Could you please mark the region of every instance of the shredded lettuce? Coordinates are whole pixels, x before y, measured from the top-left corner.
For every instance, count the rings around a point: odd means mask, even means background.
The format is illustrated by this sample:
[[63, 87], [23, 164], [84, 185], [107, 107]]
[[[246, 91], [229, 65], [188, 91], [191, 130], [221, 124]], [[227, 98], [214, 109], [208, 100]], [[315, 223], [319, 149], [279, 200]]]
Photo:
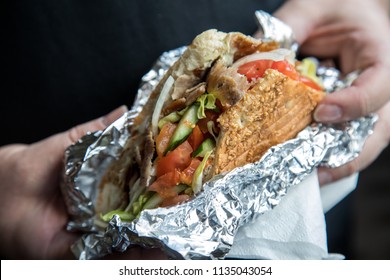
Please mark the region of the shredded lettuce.
[[199, 165], [195, 171], [192, 182], [192, 187], [194, 194], [196, 194], [200, 192], [202, 188], [203, 178], [203, 172], [206, 165], [208, 159], [212, 152], [213, 151], [210, 151], [206, 153], [202, 161]]
[[118, 215], [123, 221], [131, 221], [135, 219], [144, 208], [145, 204], [149, 201], [153, 194], [152, 192], [146, 192], [139, 195], [137, 200], [135, 201], [124, 210], [119, 210], [119, 209], [111, 211], [105, 214], [100, 214], [101, 219], [106, 222], [110, 221], [113, 217], [114, 215]]
[[198, 110], [198, 119], [201, 119], [206, 118], [205, 110], [208, 109], [213, 110], [217, 108], [216, 103], [216, 99], [217, 99], [215, 95], [211, 93], [206, 93], [197, 98], [197, 102], [199, 102], [200, 106]]
[[317, 72], [318, 62], [315, 58], [307, 57], [309, 58], [304, 58], [301, 62], [301, 63], [297, 68], [301, 75], [306, 77], [317, 83], [319, 86], [323, 87], [323, 84], [321, 80], [317, 75]]

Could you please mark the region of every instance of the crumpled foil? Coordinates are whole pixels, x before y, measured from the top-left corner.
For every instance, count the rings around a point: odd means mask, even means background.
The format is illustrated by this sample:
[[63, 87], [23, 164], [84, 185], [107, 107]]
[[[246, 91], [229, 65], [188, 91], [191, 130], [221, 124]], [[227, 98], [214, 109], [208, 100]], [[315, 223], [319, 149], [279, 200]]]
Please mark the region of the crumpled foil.
[[[104, 231], [94, 225], [94, 205], [98, 184], [107, 167], [118, 158], [129, 136], [129, 128], [147, 100], [151, 92], [168, 68], [178, 59], [185, 49], [184, 47], [163, 54], [149, 72], [143, 77], [137, 97], [131, 110], [104, 131], [89, 134], [67, 149], [63, 191], [71, 218], [68, 226], [69, 230], [87, 232], [72, 247], [74, 254], [81, 259], [90, 259], [99, 258], [116, 251], [122, 252], [134, 245], [162, 248], [172, 258], [197, 259], [223, 259], [229, 251], [238, 229], [256, 216], [273, 209], [286, 194], [289, 188], [301, 182], [318, 166], [338, 167], [356, 158], [360, 152], [367, 138], [372, 132], [377, 116], [372, 115], [337, 125], [314, 124], [301, 131], [296, 138], [271, 148], [258, 162], [237, 168], [226, 174], [216, 176], [204, 185], [204, 190], [189, 202], [173, 207], [141, 211], [141, 216], [132, 222], [122, 222], [118, 216], [114, 216]], [[285, 47], [294, 45], [292, 30], [283, 23], [265, 12], [257, 11], [256, 16], [261, 24], [265, 38], [279, 40]], [[326, 91], [330, 92], [350, 85], [357, 76], [357, 71], [340, 80], [340, 72], [334, 68], [320, 67], [317, 72], [322, 78]]]
[[257, 21], [258, 25], [258, 29], [263, 40], [275, 41], [280, 43], [280, 47], [290, 49], [296, 52], [299, 46], [295, 39], [293, 31], [290, 27], [280, 20], [263, 11], [259, 10], [255, 12], [255, 17]]

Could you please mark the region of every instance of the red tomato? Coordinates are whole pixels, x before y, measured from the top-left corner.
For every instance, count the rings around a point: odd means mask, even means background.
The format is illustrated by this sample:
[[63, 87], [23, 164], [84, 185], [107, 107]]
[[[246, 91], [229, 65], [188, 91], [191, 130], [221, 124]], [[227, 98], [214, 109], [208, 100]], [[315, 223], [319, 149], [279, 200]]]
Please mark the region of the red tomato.
[[295, 70], [294, 66], [285, 60], [283, 61], [261, 60], [255, 60], [257, 61], [252, 61], [242, 65], [238, 69], [238, 73], [245, 75], [250, 82], [253, 79], [261, 78], [264, 74], [267, 69], [274, 69], [296, 81], [300, 81], [310, 87], [317, 90], [321, 90], [321, 87], [312, 80], [306, 77], [302, 76]]
[[216, 99], [215, 104], [216, 106], [219, 110], [221, 113], [223, 111], [223, 107], [221, 101], [218, 99]]
[[270, 68], [274, 69], [287, 76], [294, 80], [298, 80], [299, 79], [299, 75], [298, 73], [292, 65], [288, 62], [284, 60], [285, 61], [274, 61], [271, 67]]
[[180, 173], [180, 182], [188, 185], [191, 186], [192, 182], [193, 174], [194, 176], [195, 171], [202, 161], [197, 158], [193, 158], [191, 161], [190, 165], [184, 170], [181, 172]]
[[174, 197], [168, 198], [163, 201], [161, 205], [161, 207], [166, 207], [180, 204], [181, 203], [189, 200], [190, 199], [189, 195], [183, 194], [182, 194]]
[[159, 134], [156, 139], [156, 147], [157, 153], [159, 157], [162, 157], [169, 144], [170, 139], [174, 132], [177, 126], [176, 124], [168, 123], [166, 123], [162, 128]]
[[203, 141], [204, 140], [204, 136], [198, 125], [196, 125], [189, 137], [188, 140], [189, 143], [194, 151], [196, 150]]
[[191, 162], [191, 154], [193, 150], [190, 144], [186, 141], [172, 151], [168, 152], [166, 156], [158, 157], [156, 170], [157, 172], [157, 178], [167, 173], [177, 170], [181, 171], [188, 167]]
[[322, 88], [315, 82], [309, 78], [304, 76], [301, 76], [299, 79], [301, 82], [312, 88], [316, 90], [322, 90]]
[[175, 197], [177, 194], [174, 189], [175, 186], [179, 184], [180, 180], [180, 174], [178, 170], [173, 171], [165, 174], [157, 178], [157, 180], [150, 185], [148, 189], [148, 190], [157, 192], [162, 198], [164, 198]]
[[[221, 114], [212, 110], [205, 110], [205, 112], [206, 118], [202, 119], [199, 120], [197, 125], [198, 125], [203, 134], [207, 134], [208, 132], [207, 124], [209, 120], [214, 121], [215, 125], [217, 123], [216, 121], [220, 115]], [[217, 124], [215, 128], [218, 129], [218, 128]]]
[[293, 66], [285, 60], [284, 61], [262, 60], [257, 60], [246, 63], [242, 65], [238, 68], [238, 73], [245, 75], [249, 81], [259, 78], [263, 77], [266, 70], [269, 69], [274, 69], [295, 80], [299, 80], [299, 75]]
[[246, 76], [249, 82], [250, 81], [262, 77], [267, 69], [271, 68], [271, 67], [274, 62], [273, 60], [255, 60], [257, 61], [252, 61], [244, 64], [239, 67], [237, 71], [239, 73]]

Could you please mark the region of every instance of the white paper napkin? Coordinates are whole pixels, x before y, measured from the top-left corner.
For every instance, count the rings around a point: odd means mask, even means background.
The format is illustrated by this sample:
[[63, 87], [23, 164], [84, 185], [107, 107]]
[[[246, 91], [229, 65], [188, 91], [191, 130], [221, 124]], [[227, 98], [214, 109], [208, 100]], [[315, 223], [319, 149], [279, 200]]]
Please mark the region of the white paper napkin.
[[358, 178], [358, 172], [352, 175], [330, 184], [321, 187], [320, 190], [321, 197], [323, 208], [324, 213], [328, 212], [332, 208], [336, 205], [350, 193], [355, 189], [357, 184]]
[[316, 170], [303, 181], [290, 189], [285, 197], [281, 200], [280, 204], [271, 211], [259, 216], [252, 222], [240, 228], [235, 238], [233, 246], [227, 257], [232, 258], [259, 259], [327, 259], [335, 257], [328, 254], [326, 230], [324, 211], [327, 211], [341, 200], [351, 191], [355, 188], [356, 184], [357, 175], [352, 176], [335, 183], [325, 186], [320, 189]]

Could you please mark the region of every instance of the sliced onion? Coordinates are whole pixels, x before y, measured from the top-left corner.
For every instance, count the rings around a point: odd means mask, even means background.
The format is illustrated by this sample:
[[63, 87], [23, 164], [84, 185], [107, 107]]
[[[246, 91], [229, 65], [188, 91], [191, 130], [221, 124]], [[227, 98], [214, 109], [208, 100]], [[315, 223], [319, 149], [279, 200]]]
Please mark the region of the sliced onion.
[[287, 60], [290, 64], [294, 65], [295, 55], [296, 54], [292, 51], [287, 49], [282, 48], [267, 52], [260, 52], [251, 54], [240, 59], [233, 63], [232, 68], [238, 68], [242, 65], [246, 64], [246, 63], [258, 60], [267, 60], [280, 61]]
[[152, 131], [154, 136], [157, 136], [158, 132], [158, 123], [161, 112], [164, 104], [172, 87], [174, 83], [174, 78], [171, 76], [169, 76], [164, 85], [161, 91], [157, 101], [156, 104], [152, 117]]

